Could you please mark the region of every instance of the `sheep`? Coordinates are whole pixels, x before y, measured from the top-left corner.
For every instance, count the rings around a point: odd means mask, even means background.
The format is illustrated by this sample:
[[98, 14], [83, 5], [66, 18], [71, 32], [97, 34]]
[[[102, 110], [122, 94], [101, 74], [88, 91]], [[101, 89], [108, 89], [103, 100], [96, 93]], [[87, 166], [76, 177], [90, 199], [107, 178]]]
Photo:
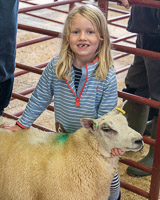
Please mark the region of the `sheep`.
[[[97, 120], [89, 119], [81, 119], [82, 128], [73, 133], [61, 134], [41, 131], [32, 127], [28, 130], [22, 130], [14, 132], [0, 128], [0, 200], [83, 200], [105, 200], [109, 197], [110, 191], [110, 185], [117, 168], [119, 156], [111, 157], [110, 153], [112, 148], [119, 148], [125, 151], [139, 151], [143, 145], [142, 137], [139, 133], [128, 127], [127, 121], [124, 115], [115, 109]], [[8, 118], [0, 117], [0, 124], [5, 122]]]

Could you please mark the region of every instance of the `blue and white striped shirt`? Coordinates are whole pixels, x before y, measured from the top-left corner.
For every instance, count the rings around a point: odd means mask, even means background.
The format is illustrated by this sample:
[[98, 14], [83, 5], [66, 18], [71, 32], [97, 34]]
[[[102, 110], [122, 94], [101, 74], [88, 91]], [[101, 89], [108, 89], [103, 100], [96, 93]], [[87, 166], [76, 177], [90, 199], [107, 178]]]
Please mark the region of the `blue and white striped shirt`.
[[55, 56], [46, 67], [29, 101], [23, 114], [18, 121], [21, 124], [26, 127], [30, 127], [32, 124], [40, 115], [47, 107], [51, 102], [54, 95], [55, 120], [55, 121], [61, 123], [67, 132], [73, 132], [81, 127], [80, 118], [98, 118], [102, 116], [110, 111], [116, 106], [117, 102], [117, 85], [116, 76], [113, 67], [110, 68], [106, 78], [102, 81], [96, 79], [95, 72], [98, 65], [98, 58], [93, 63], [89, 63], [82, 68], [82, 75], [76, 92], [74, 81], [75, 81], [75, 73], [72, 65], [71, 70], [71, 76], [72, 80], [68, 82], [70, 86], [78, 97], [79, 97], [81, 91], [83, 86], [86, 79], [86, 67], [87, 65], [88, 71], [88, 76], [87, 81], [81, 96], [80, 103], [79, 107], [75, 106], [76, 99], [73, 93], [64, 80], [59, 80], [56, 75], [55, 71], [57, 62], [59, 58], [58, 56]]

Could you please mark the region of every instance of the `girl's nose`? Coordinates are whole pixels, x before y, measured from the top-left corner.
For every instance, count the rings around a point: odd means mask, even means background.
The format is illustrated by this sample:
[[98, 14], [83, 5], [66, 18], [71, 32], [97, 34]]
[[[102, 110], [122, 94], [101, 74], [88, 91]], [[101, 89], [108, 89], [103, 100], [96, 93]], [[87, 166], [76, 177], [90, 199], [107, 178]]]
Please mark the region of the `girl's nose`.
[[81, 32], [80, 35], [80, 40], [86, 40], [86, 36], [85, 32]]

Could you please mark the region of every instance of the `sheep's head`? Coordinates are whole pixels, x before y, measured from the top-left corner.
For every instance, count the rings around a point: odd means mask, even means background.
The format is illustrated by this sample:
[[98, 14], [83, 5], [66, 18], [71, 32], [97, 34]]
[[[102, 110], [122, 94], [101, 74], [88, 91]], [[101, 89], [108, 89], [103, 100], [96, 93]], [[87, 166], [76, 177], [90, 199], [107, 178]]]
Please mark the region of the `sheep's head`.
[[128, 124], [127, 120], [123, 114], [115, 109], [110, 112], [102, 117], [98, 119], [81, 119], [81, 123], [84, 128], [88, 129], [96, 136], [99, 143], [102, 148], [109, 153], [110, 153], [112, 148], [119, 148], [125, 152], [128, 151], [138, 151], [142, 148], [144, 143], [143, 144], [142, 136], [137, 132], [128, 126]]

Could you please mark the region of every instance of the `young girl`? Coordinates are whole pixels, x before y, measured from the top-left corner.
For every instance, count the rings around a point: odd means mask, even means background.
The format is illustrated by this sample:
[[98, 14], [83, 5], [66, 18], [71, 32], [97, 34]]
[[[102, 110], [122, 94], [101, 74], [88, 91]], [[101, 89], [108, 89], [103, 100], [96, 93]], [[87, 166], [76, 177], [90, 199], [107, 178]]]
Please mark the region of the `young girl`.
[[[14, 131], [18, 130], [22, 128], [25, 129], [29, 128], [32, 124], [48, 106], [51, 102], [54, 95], [55, 118], [57, 131], [62, 132], [73, 132], [81, 127], [80, 118], [99, 118], [113, 109], [117, 103], [117, 85], [115, 73], [112, 64], [109, 33], [108, 31], [106, 19], [101, 11], [96, 6], [90, 5], [83, 5], [81, 6], [77, 6], [71, 10], [67, 18], [64, 26], [62, 46], [59, 56], [53, 58], [45, 69], [30, 99], [23, 114], [16, 123], [16, 125], [3, 125], [4, 128]], [[111, 186], [111, 194], [109, 200], [116, 200], [120, 199], [120, 187], [118, 174], [116, 174]], [[113, 154], [121, 154], [118, 152]]]

